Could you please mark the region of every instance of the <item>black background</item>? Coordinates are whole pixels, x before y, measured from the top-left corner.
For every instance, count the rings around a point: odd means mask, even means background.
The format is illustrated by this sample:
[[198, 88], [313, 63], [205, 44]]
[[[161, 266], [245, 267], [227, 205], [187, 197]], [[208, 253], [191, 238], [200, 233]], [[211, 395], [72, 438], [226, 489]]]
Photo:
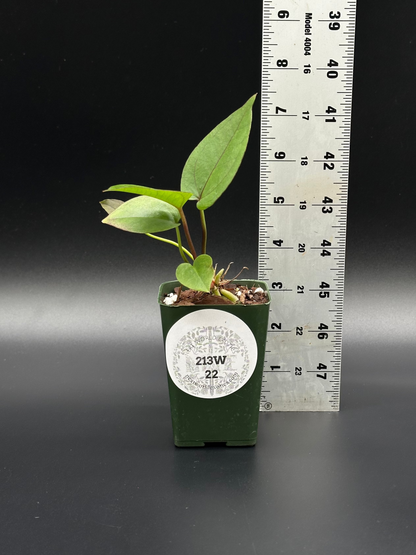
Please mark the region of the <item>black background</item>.
[[[176, 450], [172, 445], [168, 399], [156, 297], [159, 283], [172, 278], [179, 257], [173, 248], [101, 225], [101, 190], [122, 182], [177, 189], [186, 157], [205, 134], [260, 89], [262, 3], [254, 1], [166, 2], [37, 0], [0, 4], [0, 101], [1, 209], [0, 406], [1, 446], [0, 469], [0, 554], [41, 554], [213, 553], [404, 554], [415, 553], [415, 346], [415, 180], [415, 3], [366, 0], [358, 4], [349, 198], [342, 406], [340, 414], [286, 413], [260, 414], [260, 441], [255, 449]], [[210, 235], [209, 251], [220, 265], [250, 266], [251, 275], [257, 275], [257, 252], [260, 101], [256, 101], [249, 149], [236, 179], [219, 204], [207, 213]]]

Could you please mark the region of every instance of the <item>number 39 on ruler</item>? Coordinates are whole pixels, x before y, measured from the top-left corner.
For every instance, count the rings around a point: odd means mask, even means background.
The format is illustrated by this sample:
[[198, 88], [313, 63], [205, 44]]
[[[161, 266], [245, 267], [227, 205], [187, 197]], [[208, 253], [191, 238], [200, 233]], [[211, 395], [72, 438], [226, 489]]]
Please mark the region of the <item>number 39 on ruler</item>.
[[272, 299], [261, 403], [261, 410], [296, 411], [332, 411], [339, 410], [341, 366], [342, 316], [344, 283], [347, 202], [355, 20], [355, 0], [264, 0], [263, 9], [260, 194], [259, 277], [269, 283]]

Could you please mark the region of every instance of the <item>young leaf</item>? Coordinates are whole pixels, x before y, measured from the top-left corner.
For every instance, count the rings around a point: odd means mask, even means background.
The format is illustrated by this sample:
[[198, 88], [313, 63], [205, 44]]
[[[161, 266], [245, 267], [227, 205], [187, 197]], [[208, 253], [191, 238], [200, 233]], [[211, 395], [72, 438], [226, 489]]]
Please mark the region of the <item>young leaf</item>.
[[160, 232], [175, 228], [180, 225], [180, 215], [178, 210], [164, 201], [146, 196], [139, 196], [123, 203], [112, 211], [102, 222], [123, 230], [136, 233], [151, 233]]
[[196, 290], [205, 292], [209, 292], [214, 274], [214, 270], [212, 264], [212, 258], [208, 255], [204, 254], [197, 257], [192, 265], [188, 263], [183, 263], [178, 266], [176, 272], [176, 276], [179, 282], [186, 287]]
[[129, 184], [113, 185], [103, 192], [113, 191], [130, 193], [138, 195], [144, 195], [162, 200], [170, 204], [178, 209], [182, 208], [192, 195], [192, 193], [190, 193], [179, 191], [161, 190], [143, 186]]
[[181, 191], [190, 191], [193, 195], [192, 199], [197, 201], [198, 210], [204, 210], [212, 205], [226, 189], [233, 179], [240, 165], [247, 146], [251, 126], [252, 114], [252, 106], [257, 95], [254, 95], [240, 108], [218, 125], [202, 140], [190, 155], [184, 167], [181, 180]]
[[106, 199], [100, 202], [100, 203], [103, 209], [109, 214], [110, 214], [117, 208], [124, 203], [123, 201], [116, 199]]

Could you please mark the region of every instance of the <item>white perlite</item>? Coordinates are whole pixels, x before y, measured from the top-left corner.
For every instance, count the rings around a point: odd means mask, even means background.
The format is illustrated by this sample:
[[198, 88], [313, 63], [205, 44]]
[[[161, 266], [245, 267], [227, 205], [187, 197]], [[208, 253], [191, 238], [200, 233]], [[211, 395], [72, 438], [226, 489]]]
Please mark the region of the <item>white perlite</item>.
[[169, 293], [167, 296], [163, 301], [165, 305], [170, 305], [174, 304], [177, 300], [178, 297], [177, 294], [173, 293]]

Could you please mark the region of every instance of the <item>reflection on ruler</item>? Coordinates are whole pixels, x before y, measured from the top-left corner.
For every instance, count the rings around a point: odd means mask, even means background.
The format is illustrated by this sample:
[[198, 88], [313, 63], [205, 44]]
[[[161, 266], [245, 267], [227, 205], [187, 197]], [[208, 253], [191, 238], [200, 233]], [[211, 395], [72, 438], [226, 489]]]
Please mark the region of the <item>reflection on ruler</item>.
[[339, 411], [347, 203], [356, 2], [352, 0], [263, 0], [263, 49], [262, 72], [259, 267], [259, 277], [267, 282], [271, 291], [272, 299], [261, 403], [261, 410], [292, 411]]

